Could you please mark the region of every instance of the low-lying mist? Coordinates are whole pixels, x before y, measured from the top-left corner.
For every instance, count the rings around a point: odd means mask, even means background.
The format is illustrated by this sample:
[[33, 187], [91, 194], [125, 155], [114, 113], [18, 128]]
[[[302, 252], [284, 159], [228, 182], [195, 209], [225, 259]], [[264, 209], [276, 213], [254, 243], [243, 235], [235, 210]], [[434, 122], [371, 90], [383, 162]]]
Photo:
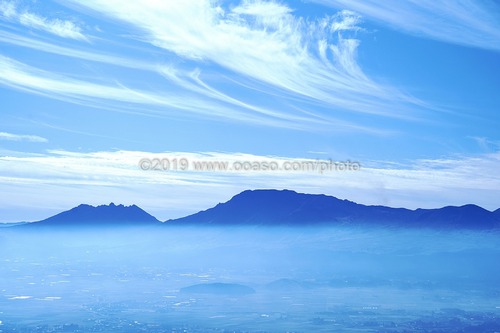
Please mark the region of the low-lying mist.
[[[349, 313], [358, 311], [362, 321], [376, 320], [372, 327], [380, 329], [379, 320], [407, 325], [425, 314], [457, 318], [457, 312], [447, 313], [442, 311], [471, 311], [486, 314], [481, 323], [495, 327], [500, 309], [500, 264], [499, 234], [495, 232], [337, 227], [163, 227], [156, 228], [36, 230], [13, 227], [0, 230], [0, 332], [31, 331], [47, 324], [49, 328], [73, 325], [73, 331], [97, 330], [103, 319], [119, 328], [137, 321], [136, 331], [166, 331], [179, 327], [196, 332], [195, 326], [205, 329], [262, 330], [271, 332], [300, 331], [331, 331], [333, 322], [345, 329], [358, 325]], [[462, 322], [455, 325], [457, 330], [477, 323]], [[233, 290], [253, 290], [244, 294], [233, 294]]]

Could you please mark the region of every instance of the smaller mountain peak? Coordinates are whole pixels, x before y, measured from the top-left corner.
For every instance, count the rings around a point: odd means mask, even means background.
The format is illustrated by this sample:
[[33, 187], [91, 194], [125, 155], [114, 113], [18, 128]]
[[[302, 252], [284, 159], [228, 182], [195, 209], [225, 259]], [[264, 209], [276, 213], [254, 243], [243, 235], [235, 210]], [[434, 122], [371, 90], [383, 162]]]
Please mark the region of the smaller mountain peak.
[[154, 217], [135, 205], [126, 207], [122, 204], [117, 205], [112, 202], [108, 205], [104, 205], [94, 206], [83, 204], [76, 207], [53, 216], [41, 221], [37, 221], [29, 225], [63, 226], [98, 226], [102, 225], [109, 226], [128, 225], [126, 226], [137, 225], [153, 225], [160, 222]]

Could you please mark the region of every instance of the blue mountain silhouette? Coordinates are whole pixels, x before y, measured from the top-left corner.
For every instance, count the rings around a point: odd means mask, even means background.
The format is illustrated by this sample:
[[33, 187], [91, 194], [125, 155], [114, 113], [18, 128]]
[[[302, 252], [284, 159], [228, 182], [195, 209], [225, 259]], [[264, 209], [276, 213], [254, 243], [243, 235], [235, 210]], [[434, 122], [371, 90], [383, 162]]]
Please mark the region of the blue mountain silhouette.
[[218, 204], [214, 207], [183, 218], [168, 220], [167, 224], [197, 224], [247, 225], [262, 224], [283, 225], [340, 224], [351, 224], [429, 227], [454, 227], [486, 229], [500, 227], [500, 209], [494, 212], [489, 211], [475, 205], [466, 205], [458, 207], [450, 206], [437, 209], [422, 209], [412, 210], [401, 208], [394, 208], [383, 206], [368, 206], [330, 196], [322, 195], [303, 194], [288, 190], [247, 190], [235, 196], [227, 202]]
[[111, 204], [107, 205], [94, 206], [82, 204], [72, 209], [63, 212], [43, 220], [22, 225], [21, 227], [60, 227], [93, 226], [135, 226], [160, 225], [160, 221], [137, 206], [135, 205], [128, 206]]
[[135, 226], [208, 225], [294, 225], [298, 226], [327, 224], [334, 225], [359, 225], [415, 227], [484, 229], [500, 228], [500, 209], [492, 212], [475, 205], [451, 206], [435, 209], [418, 209], [414, 210], [381, 206], [368, 206], [326, 195], [306, 194], [288, 190], [247, 190], [235, 196], [230, 200], [198, 213], [177, 219], [173, 219], [162, 223], [154, 217], [135, 205], [127, 206], [111, 204], [96, 207], [84, 204], [41, 221], [18, 225], [21, 227], [32, 227], [51, 226], [56, 227], [99, 226]]

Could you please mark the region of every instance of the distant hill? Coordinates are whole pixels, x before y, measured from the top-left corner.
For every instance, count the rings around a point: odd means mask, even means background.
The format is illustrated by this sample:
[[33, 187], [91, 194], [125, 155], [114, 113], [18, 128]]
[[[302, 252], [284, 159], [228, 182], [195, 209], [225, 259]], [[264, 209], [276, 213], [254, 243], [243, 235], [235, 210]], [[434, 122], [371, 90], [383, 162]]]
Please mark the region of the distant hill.
[[252, 288], [244, 285], [227, 283], [209, 283], [205, 284], [198, 284], [179, 289], [181, 293], [204, 294], [222, 295], [233, 296], [239, 296], [251, 294], [255, 293], [255, 290]]
[[107, 205], [94, 206], [83, 204], [43, 220], [18, 226], [22, 228], [31, 227], [67, 227], [86, 226], [90, 227], [95, 226], [136, 226], [159, 225], [162, 223], [154, 217], [135, 205], [128, 206], [111, 204]]
[[410, 226], [423, 227], [450, 227], [487, 229], [500, 227], [500, 211], [491, 212], [475, 205], [467, 205], [458, 207], [452, 206], [435, 209], [422, 209], [412, 210], [401, 208], [393, 208], [382, 206], [368, 206], [330, 196], [323, 195], [303, 194], [288, 190], [247, 190], [235, 196], [227, 202], [219, 204], [212, 208], [182, 218], [165, 221], [167, 225], [193, 224], [198, 225], [208, 225], [212, 224], [225, 225], [289, 225], [344, 224], [382, 225], [406, 227]]

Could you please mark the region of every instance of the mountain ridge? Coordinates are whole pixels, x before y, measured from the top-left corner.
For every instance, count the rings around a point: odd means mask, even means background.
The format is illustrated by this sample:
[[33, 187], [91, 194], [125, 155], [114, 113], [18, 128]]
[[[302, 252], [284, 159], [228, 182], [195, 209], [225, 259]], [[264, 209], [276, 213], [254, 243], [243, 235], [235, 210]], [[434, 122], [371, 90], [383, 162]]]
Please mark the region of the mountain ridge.
[[262, 190], [247, 190], [235, 195], [229, 200], [202, 211], [176, 219], [172, 219], [162, 222], [136, 205], [127, 206], [114, 204], [94, 206], [83, 204], [43, 220], [19, 225], [17, 227], [51, 227], [102, 226], [146, 226], [199, 225], [281, 225], [296, 226], [319, 225], [360, 225], [447, 228], [492, 229], [500, 228], [500, 208], [492, 212], [473, 204], [458, 206], [448, 206], [432, 209], [419, 209], [395, 208], [379, 205], [364, 205], [348, 200], [322, 194], [306, 194], [288, 190], [260, 189]]
[[326, 224], [358, 224], [369, 225], [378, 224], [404, 226], [431, 227], [495, 228], [500, 226], [500, 214], [485, 209], [476, 205], [471, 204], [460, 206], [449, 206], [433, 209], [417, 209], [395, 208], [378, 205], [368, 206], [351, 201], [321, 194], [305, 194], [287, 190], [247, 190], [236, 195], [225, 203], [220, 203], [213, 207], [185, 217], [168, 220], [164, 223], [173, 224], [205, 224], [236, 225], [256, 224], [299, 225]]

